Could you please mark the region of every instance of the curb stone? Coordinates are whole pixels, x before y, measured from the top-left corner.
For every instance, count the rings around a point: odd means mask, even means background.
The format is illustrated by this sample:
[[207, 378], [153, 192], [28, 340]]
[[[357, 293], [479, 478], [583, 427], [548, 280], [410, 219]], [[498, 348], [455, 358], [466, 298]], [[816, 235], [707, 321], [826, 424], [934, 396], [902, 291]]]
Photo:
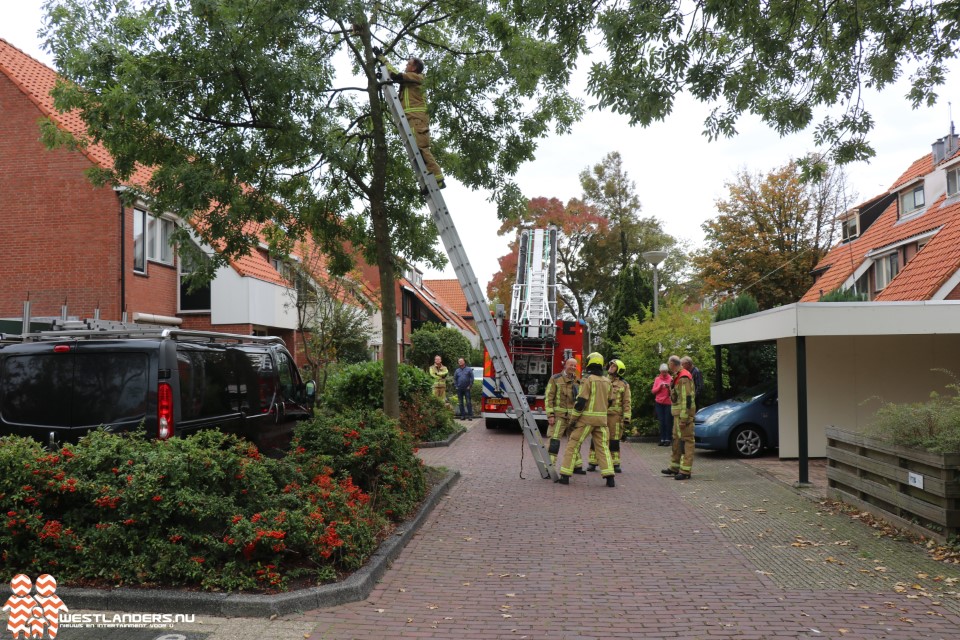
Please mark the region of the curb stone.
[[57, 592], [74, 608], [87, 610], [206, 615], [229, 617], [269, 617], [335, 606], [365, 599], [396, 557], [420, 528], [441, 498], [460, 477], [460, 471], [450, 471], [430, 493], [413, 519], [400, 524], [391, 536], [380, 545], [363, 567], [341, 582], [272, 595], [212, 593], [161, 589], [157, 590], [121, 588], [110, 590], [83, 588], [60, 587]]
[[457, 430], [445, 439], [440, 441], [434, 441], [422, 442], [417, 445], [418, 448], [432, 448], [449, 446], [458, 438], [467, 431], [467, 428], [462, 426], [458, 426]]

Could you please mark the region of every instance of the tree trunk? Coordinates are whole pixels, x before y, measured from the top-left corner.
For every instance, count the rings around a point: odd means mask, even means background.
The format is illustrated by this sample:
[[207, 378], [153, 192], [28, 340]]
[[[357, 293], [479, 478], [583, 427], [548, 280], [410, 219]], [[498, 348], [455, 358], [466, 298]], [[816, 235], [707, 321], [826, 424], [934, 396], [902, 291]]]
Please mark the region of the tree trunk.
[[385, 203], [387, 150], [383, 106], [380, 98], [378, 82], [374, 70], [374, 61], [368, 29], [363, 28], [361, 36], [368, 69], [368, 94], [371, 108], [372, 134], [372, 173], [370, 187], [370, 211], [376, 248], [376, 258], [380, 281], [383, 378], [383, 409], [386, 416], [399, 419], [400, 413], [398, 381], [398, 369], [397, 318], [395, 261], [389, 229], [389, 224]]

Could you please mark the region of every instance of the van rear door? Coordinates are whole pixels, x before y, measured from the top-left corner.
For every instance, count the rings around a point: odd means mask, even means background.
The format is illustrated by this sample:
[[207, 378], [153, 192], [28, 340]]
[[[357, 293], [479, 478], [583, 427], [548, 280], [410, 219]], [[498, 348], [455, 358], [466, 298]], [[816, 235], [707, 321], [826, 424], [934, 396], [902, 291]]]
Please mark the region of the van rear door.
[[56, 442], [74, 441], [90, 430], [102, 425], [116, 431], [136, 429], [145, 418], [147, 410], [150, 354], [130, 344], [70, 342], [27, 344], [6, 350], [0, 364], [0, 422], [3, 426], [3, 433], [14, 433], [49, 442], [52, 436]]

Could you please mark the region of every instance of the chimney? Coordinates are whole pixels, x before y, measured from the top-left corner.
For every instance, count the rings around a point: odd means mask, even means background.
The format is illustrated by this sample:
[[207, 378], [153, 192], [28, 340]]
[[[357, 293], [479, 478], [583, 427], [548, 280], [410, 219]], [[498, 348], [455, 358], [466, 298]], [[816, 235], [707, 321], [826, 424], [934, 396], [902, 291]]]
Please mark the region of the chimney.
[[951, 157], [958, 149], [958, 137], [955, 131], [954, 123], [951, 120], [950, 134], [933, 143], [932, 150], [933, 164], [936, 165], [946, 159]]

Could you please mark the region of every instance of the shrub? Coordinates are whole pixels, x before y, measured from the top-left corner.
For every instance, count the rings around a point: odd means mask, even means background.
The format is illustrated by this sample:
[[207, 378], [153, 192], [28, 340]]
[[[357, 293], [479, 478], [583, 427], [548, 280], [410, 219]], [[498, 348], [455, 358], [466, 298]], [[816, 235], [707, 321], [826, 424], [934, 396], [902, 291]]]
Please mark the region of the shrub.
[[[450, 407], [432, 395], [433, 381], [426, 372], [410, 365], [400, 364], [398, 374], [401, 409], [400, 427], [412, 436], [416, 442], [445, 439], [457, 429]], [[381, 361], [346, 366], [329, 380], [321, 404], [329, 409], [332, 413], [369, 412], [383, 405], [383, 368]]]
[[371, 504], [377, 512], [395, 520], [402, 519], [418, 504], [425, 494], [426, 486], [422, 461], [415, 456], [415, 442], [412, 436], [402, 430], [379, 410], [352, 411], [341, 414], [321, 413], [311, 420], [303, 422], [296, 428], [290, 456], [311, 473], [316, 473], [320, 465], [335, 468], [342, 478], [348, 478], [371, 497]]
[[[372, 361], [346, 366], [329, 378], [322, 399], [322, 404], [334, 410], [355, 410], [373, 409], [383, 405], [383, 361]], [[432, 388], [432, 380], [426, 372], [410, 365], [400, 364], [398, 374], [399, 397], [401, 401], [412, 401], [416, 395], [429, 392]]]
[[443, 440], [453, 434], [457, 428], [454, 422], [453, 412], [449, 406], [441, 400], [431, 394], [420, 394], [410, 401], [401, 401], [400, 428], [409, 434], [418, 442], [433, 442]]
[[337, 571], [357, 568], [374, 551], [386, 521], [373, 509], [369, 495], [347, 477], [333, 477], [333, 468], [302, 464], [303, 456], [274, 460], [261, 455], [255, 446], [217, 431], [204, 431], [191, 437], [157, 441], [97, 431], [53, 454], [29, 440], [16, 437], [0, 438], [0, 499], [6, 507], [6, 524], [0, 531], [3, 564], [28, 572], [52, 572], [62, 581], [78, 583], [197, 585], [210, 590], [255, 589], [284, 590], [292, 578], [305, 577], [318, 581], [333, 579]]
[[937, 453], [960, 453], [960, 383], [955, 382], [945, 387], [950, 393], [946, 395], [932, 392], [929, 401], [903, 404], [889, 403], [885, 404], [877, 411], [873, 424], [866, 430], [871, 434], [888, 441]]

